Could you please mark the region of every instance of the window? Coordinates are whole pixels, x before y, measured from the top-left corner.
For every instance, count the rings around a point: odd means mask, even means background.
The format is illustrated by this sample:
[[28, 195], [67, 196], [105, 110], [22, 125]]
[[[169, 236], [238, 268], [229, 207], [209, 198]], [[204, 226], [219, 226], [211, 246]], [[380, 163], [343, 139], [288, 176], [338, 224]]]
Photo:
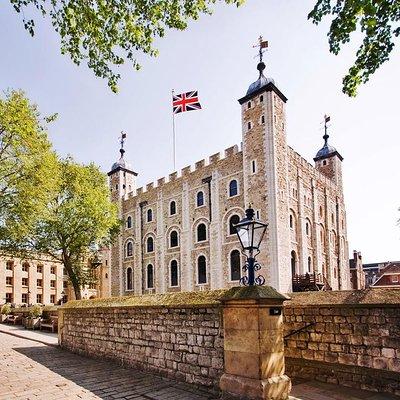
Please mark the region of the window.
[[241, 267], [240, 252], [237, 250], [233, 250], [230, 254], [230, 280], [232, 281], [236, 281], [240, 280], [241, 274]]
[[207, 235], [206, 226], [204, 223], [200, 223], [197, 227], [197, 242], [206, 241], [207, 239]]
[[229, 196], [232, 197], [238, 195], [238, 185], [237, 180], [231, 180], [229, 184]]
[[251, 168], [252, 174], [254, 174], [258, 171], [257, 170], [256, 160], [252, 160], [251, 164]]
[[291, 229], [295, 228], [294, 227], [293, 215], [290, 215], [289, 220], [289, 224]]
[[147, 242], [147, 253], [150, 253], [154, 251], [154, 241], [152, 237], [148, 237]]
[[131, 257], [133, 254], [133, 245], [132, 241], [128, 241], [126, 245], [126, 255], [127, 257]]
[[323, 216], [323, 209], [321, 205], [319, 208], [319, 212], [321, 219]]
[[28, 272], [29, 267], [29, 263], [24, 262], [22, 265], [22, 271], [24, 272]]
[[264, 98], [262, 94], [259, 99], [260, 99], [260, 103], [262, 103], [264, 100]]
[[153, 265], [151, 264], [150, 263], [147, 267], [147, 288], [149, 289], [154, 288], [154, 276]]
[[50, 303], [55, 304], [55, 296], [56, 295], [52, 294], [50, 296]]
[[42, 287], [42, 279], [37, 279], [37, 287]]
[[172, 287], [178, 286], [179, 285], [178, 280], [179, 282], [178, 273], [178, 264], [176, 260], [172, 260], [170, 266], [170, 283]]
[[54, 266], [52, 266], [50, 270], [51, 275], [52, 274], [56, 274], [56, 267]]
[[263, 114], [261, 117], [261, 124], [265, 124], [265, 117]]
[[28, 286], [28, 278], [22, 278], [22, 286]]
[[13, 302], [13, 298], [12, 293], [6, 293], [6, 303], [11, 303]]
[[42, 304], [42, 294], [37, 294], [36, 298], [36, 302], [39, 304]]
[[308, 257], [308, 272], [311, 272], [312, 262], [312, 261], [311, 257]]
[[126, 290], [133, 290], [133, 272], [131, 267], [128, 267], [126, 271]]
[[291, 253], [291, 268], [292, 276], [295, 276], [296, 274], [296, 253], [297, 252], [293, 251]]
[[326, 160], [323, 160], [323, 164], [324, 166], [327, 165], [327, 164]]
[[55, 280], [51, 280], [50, 282], [50, 286], [51, 288], [55, 288], [56, 286], [56, 281]]
[[247, 124], [247, 129], [250, 130], [251, 130], [252, 126], [251, 122], [250, 120]]
[[13, 268], [13, 264], [14, 265], [13, 261], [7, 261], [6, 266], [6, 270], [11, 270], [12, 272]]
[[310, 231], [309, 226], [309, 222], [306, 222], [306, 227], [305, 225], [306, 231], [306, 235], [309, 236]]
[[12, 286], [13, 282], [13, 278], [8, 276], [7, 278], [6, 276], [6, 285]]
[[200, 256], [198, 257], [197, 266], [198, 280], [198, 284], [203, 284], [207, 283], [207, 273], [206, 260], [205, 256]]
[[235, 214], [236, 215], [232, 215], [229, 220], [229, 235], [235, 235], [236, 233], [236, 228], [235, 230], [234, 225], [238, 224], [240, 220], [240, 218], [239, 216]]
[[261, 219], [260, 215], [260, 211], [258, 210], [257, 209], [255, 213], [256, 215], [256, 219], [260, 220]]
[[334, 223], [334, 215], [332, 212], [331, 217], [331, 221], [333, 225]]
[[178, 232], [174, 230], [170, 234], [170, 247], [178, 247]]
[[198, 208], [199, 207], [204, 205], [204, 193], [201, 191], [200, 190], [197, 194], [196, 203]]
[[170, 215], [175, 215], [176, 213], [176, 203], [175, 201], [171, 201], [170, 206]]
[[148, 209], [147, 212], [147, 222], [151, 222], [153, 220], [153, 216], [152, 209]]
[[128, 229], [132, 228], [132, 217], [130, 216], [129, 215], [126, 222], [126, 226]]
[[399, 276], [397, 275], [393, 275], [392, 278], [392, 282], [394, 283], [398, 283], [399, 281]]
[[250, 100], [247, 104], [247, 108], [250, 109], [251, 107], [251, 102]]
[[37, 268], [37, 273], [42, 273], [43, 271], [43, 266], [42, 265], [38, 265]]
[[28, 304], [28, 293], [22, 293], [22, 303]]

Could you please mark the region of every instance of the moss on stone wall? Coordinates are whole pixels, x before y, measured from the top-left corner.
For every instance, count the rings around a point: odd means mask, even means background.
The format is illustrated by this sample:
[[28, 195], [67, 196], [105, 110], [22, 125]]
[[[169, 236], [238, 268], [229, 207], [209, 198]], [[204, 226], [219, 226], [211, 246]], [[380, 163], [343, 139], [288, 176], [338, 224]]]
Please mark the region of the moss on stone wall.
[[197, 307], [220, 304], [219, 299], [226, 293], [227, 289], [221, 289], [219, 290], [188, 292], [178, 292], [163, 294], [156, 294], [136, 296], [127, 296], [85, 300], [78, 300], [70, 301], [63, 306], [62, 309], [85, 308], [112, 307]]

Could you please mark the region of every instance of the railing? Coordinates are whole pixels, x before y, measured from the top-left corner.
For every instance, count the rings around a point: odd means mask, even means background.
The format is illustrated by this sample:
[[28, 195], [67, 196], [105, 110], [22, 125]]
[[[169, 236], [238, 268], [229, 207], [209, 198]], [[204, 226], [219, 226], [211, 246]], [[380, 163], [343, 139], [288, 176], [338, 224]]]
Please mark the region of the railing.
[[296, 274], [292, 278], [292, 288], [294, 292], [314, 291], [327, 290], [332, 290], [326, 278], [320, 273], [313, 272], [315, 273], [307, 273], [303, 275]]

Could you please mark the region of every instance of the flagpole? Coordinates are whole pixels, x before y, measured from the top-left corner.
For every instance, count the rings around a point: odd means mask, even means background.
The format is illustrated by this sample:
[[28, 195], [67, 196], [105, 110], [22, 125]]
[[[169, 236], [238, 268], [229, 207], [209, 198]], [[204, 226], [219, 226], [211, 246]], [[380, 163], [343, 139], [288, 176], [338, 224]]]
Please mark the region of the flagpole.
[[[173, 171], [177, 170], [176, 169], [176, 140], [175, 123], [175, 114], [173, 109], [173, 119], [172, 123], [173, 127]], [[173, 100], [174, 93], [174, 89], [172, 89], [172, 98]]]

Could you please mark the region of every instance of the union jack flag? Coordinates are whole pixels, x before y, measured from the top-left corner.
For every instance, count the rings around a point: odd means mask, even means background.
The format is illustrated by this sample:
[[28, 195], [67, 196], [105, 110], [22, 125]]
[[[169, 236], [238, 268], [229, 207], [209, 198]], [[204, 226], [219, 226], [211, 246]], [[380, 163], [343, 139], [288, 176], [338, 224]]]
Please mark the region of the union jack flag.
[[199, 102], [198, 95], [198, 91], [192, 91], [184, 93], [177, 95], [173, 94], [173, 113], [175, 114], [188, 111], [197, 110], [201, 109], [201, 106]]

